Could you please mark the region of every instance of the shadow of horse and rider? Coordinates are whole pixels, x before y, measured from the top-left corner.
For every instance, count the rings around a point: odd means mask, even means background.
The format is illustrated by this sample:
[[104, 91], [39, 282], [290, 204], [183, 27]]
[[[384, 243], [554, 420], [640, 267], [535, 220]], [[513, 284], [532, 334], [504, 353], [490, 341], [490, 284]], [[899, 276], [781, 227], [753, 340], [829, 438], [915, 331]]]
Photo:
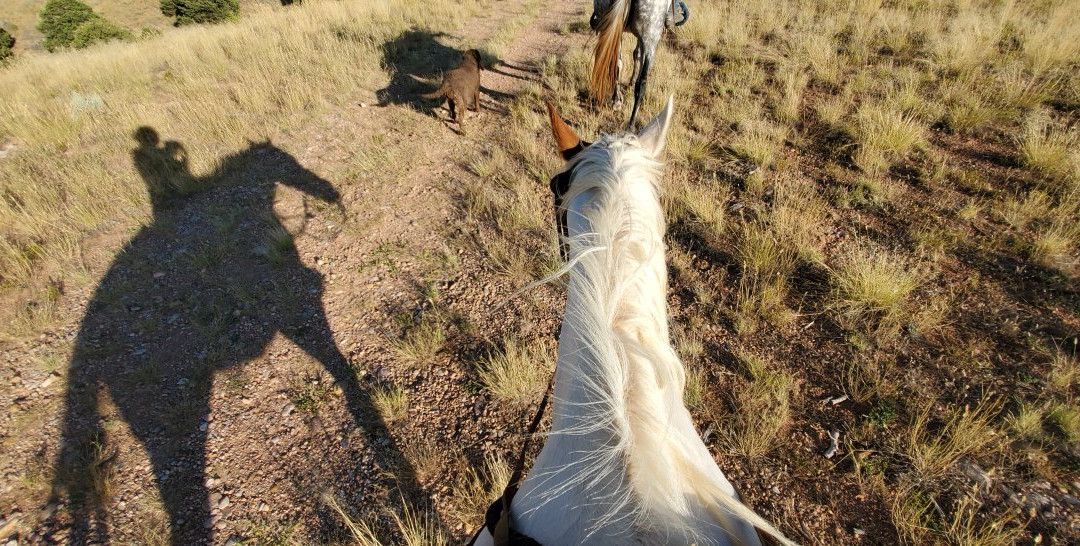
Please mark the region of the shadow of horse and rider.
[[[199, 544], [211, 542], [209, 491], [206, 486], [207, 417], [214, 375], [260, 356], [278, 332], [319, 362], [341, 387], [348, 410], [357, 424], [372, 434], [390, 435], [348, 360], [339, 350], [322, 304], [323, 284], [321, 274], [302, 263], [288, 230], [273, 208], [278, 183], [330, 205], [340, 206], [340, 195], [331, 183], [302, 166], [290, 154], [268, 142], [255, 143], [223, 159], [212, 175], [193, 177], [185, 148], [177, 141], [161, 142], [156, 130], [144, 126], [135, 132], [134, 166], [145, 183], [154, 216], [117, 254], [89, 301], [73, 348], [53, 500], [66, 499], [72, 523], [70, 540], [75, 543], [110, 542], [100, 474], [109, 452], [102, 403], [108, 399], [146, 451], [169, 520], [172, 544]], [[399, 489], [416, 496], [420, 486], [408, 481], [414, 474], [392, 439], [375, 457], [398, 470]]]

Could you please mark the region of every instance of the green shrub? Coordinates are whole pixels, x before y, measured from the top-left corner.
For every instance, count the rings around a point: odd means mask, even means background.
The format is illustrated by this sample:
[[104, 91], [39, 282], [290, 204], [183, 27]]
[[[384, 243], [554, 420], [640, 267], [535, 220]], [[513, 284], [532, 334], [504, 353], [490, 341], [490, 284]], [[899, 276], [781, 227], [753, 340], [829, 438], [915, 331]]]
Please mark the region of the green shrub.
[[52, 52], [67, 47], [84, 48], [94, 43], [116, 39], [126, 40], [132, 38], [131, 33], [94, 13], [90, 7], [78, 0], [48, 0], [42, 10], [37, 28], [45, 35], [44, 47]]
[[178, 26], [195, 23], [214, 23], [234, 19], [238, 13], [239, 9], [238, 0], [161, 0], [161, 12], [168, 17], [175, 17], [174, 25]]
[[89, 6], [78, 0], [48, 0], [40, 13], [40, 20], [36, 28], [45, 35], [44, 46], [48, 51], [55, 51], [70, 46], [76, 29], [81, 25], [97, 16]]
[[111, 23], [103, 18], [95, 17], [83, 23], [76, 28], [72, 37], [71, 47], [78, 49], [87, 47], [95, 43], [108, 41], [113, 39], [122, 40], [130, 40], [134, 36], [128, 31]]
[[13, 49], [15, 42], [15, 38], [4, 29], [0, 27], [0, 62], [2, 62], [13, 56]]

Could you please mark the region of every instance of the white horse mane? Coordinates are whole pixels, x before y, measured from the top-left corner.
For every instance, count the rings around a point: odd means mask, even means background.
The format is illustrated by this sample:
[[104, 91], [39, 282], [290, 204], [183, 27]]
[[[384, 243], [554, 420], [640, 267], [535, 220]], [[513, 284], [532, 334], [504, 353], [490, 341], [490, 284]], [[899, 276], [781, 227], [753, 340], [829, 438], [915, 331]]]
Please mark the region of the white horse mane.
[[697, 434], [682, 400], [686, 372], [669, 339], [666, 299], [667, 278], [663, 244], [664, 222], [658, 187], [663, 167], [658, 158], [671, 114], [670, 98], [668, 108], [639, 135], [604, 136], [567, 163], [573, 182], [562, 197], [568, 224], [569, 289], [559, 351], [551, 434], [513, 504], [513, 526], [544, 544], [591, 542], [645, 543], [674, 542], [757, 544], [752, 525], [782, 538], [768, 523], [736, 499], [733, 491]]

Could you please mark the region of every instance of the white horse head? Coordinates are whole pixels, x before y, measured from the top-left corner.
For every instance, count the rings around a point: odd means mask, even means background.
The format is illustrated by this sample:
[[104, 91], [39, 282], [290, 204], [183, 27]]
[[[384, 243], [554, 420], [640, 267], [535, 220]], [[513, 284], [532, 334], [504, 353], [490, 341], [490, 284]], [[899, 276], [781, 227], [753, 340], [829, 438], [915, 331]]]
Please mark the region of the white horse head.
[[[685, 371], [669, 340], [666, 299], [667, 278], [662, 239], [665, 227], [659, 195], [663, 164], [660, 158], [674, 113], [671, 97], [663, 111], [637, 134], [605, 135], [593, 144], [585, 143], [562, 120], [552, 106], [548, 105], [555, 141], [568, 164], [552, 182], [570, 278], [555, 381], [551, 433], [511, 505], [510, 527], [544, 545], [579, 544], [760, 544], [755, 527], [787, 542], [771, 525], [739, 501], [734, 490], [700, 438], [683, 403]], [[482, 532], [476, 544], [493, 544], [492, 535]]]

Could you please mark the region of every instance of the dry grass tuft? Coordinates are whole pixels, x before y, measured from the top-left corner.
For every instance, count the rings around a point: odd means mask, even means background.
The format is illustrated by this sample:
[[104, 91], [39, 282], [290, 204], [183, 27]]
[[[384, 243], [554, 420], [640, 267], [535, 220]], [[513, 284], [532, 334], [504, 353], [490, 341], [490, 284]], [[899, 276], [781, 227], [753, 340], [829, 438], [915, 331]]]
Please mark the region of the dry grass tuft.
[[759, 318], [775, 323], [785, 323], [792, 317], [783, 303], [789, 292], [790, 276], [796, 264], [797, 256], [792, 249], [778, 240], [765, 224], [757, 223], [747, 223], [742, 225], [737, 244], [737, 250], [742, 272], [737, 289], [736, 307], [743, 316], [751, 320]]
[[514, 404], [527, 404], [539, 398], [542, 394], [554, 369], [554, 353], [545, 343], [535, 343], [525, 346], [512, 339], [506, 341], [503, 350], [490, 357], [479, 370], [480, 379], [496, 398]]
[[742, 123], [739, 129], [735, 134], [729, 144], [729, 148], [734, 155], [759, 167], [764, 168], [771, 166], [776, 160], [788, 130], [787, 128], [770, 121], [762, 119], [751, 119]]
[[408, 397], [406, 392], [401, 388], [397, 386], [386, 387], [382, 386], [377, 386], [372, 396], [373, 403], [386, 423], [392, 423], [400, 420], [406, 416], [408, 411]]
[[832, 271], [834, 309], [841, 325], [850, 330], [870, 333], [882, 341], [895, 336], [910, 314], [908, 303], [911, 294], [918, 286], [923, 275], [907, 261], [893, 254], [881, 251], [872, 252], [862, 251], [849, 252], [841, 257], [840, 263]]
[[327, 491], [322, 494], [321, 498], [322, 502], [331, 508], [340, 518], [352, 536], [353, 542], [356, 546], [382, 546], [382, 542], [377, 537], [375, 530], [370, 522], [366, 521], [359, 521], [348, 512], [346, 510], [338, 499], [337, 495], [331, 491]]
[[767, 454], [776, 447], [791, 418], [790, 411], [791, 399], [795, 386], [795, 379], [785, 372], [774, 370], [763, 358], [747, 353], [739, 354], [740, 363], [744, 366], [746, 376], [734, 390], [735, 413], [726, 424], [726, 433], [729, 444], [740, 454], [750, 459], [757, 459]]
[[699, 366], [687, 366], [686, 373], [686, 379], [683, 396], [684, 404], [691, 410], [700, 410], [704, 407], [707, 384], [707, 378], [705, 373]]
[[439, 524], [437, 515], [433, 512], [425, 511], [420, 511], [403, 502], [402, 512], [391, 512], [391, 516], [402, 538], [402, 543], [406, 546], [448, 546], [451, 542], [446, 529]]
[[906, 454], [912, 469], [914, 479], [922, 483], [929, 483], [939, 478], [954, 467], [962, 458], [973, 454], [986, 455], [985, 450], [999, 442], [998, 432], [991, 423], [1003, 407], [999, 399], [985, 397], [973, 408], [966, 406], [953, 412], [936, 432], [931, 431], [931, 407], [927, 406], [915, 419], [907, 432]]
[[443, 319], [438, 312], [424, 314], [416, 323], [409, 326], [401, 338], [391, 340], [391, 348], [398, 361], [411, 368], [430, 363], [445, 344], [446, 340], [445, 324]]
[[1077, 150], [1080, 146], [1080, 132], [1075, 128], [1068, 128], [1049, 119], [1045, 113], [1037, 113], [1028, 117], [1024, 124], [1022, 134], [1017, 138], [1021, 161], [1025, 166], [1046, 177], [1061, 182], [1067, 182], [1069, 178], [1073, 179], [1073, 185], [1080, 174], [1080, 159], [1077, 155]]
[[981, 502], [965, 493], [954, 503], [949, 514], [933, 496], [912, 487], [899, 492], [894, 498], [891, 514], [893, 522], [907, 544], [924, 544], [933, 543], [969, 546], [992, 546], [1014, 544], [1023, 536], [1024, 528], [1020, 523], [1018, 509], [1009, 508], [996, 514], [987, 514]]
[[856, 165], [865, 172], [872, 175], [882, 174], [892, 164], [907, 157], [908, 152], [925, 144], [925, 128], [916, 117], [892, 110], [881, 104], [863, 104], [857, 111], [852, 132], [859, 147], [853, 158]]
[[485, 509], [501, 495], [503, 489], [509, 482], [512, 473], [510, 465], [507, 461], [500, 457], [489, 454], [485, 456], [483, 468], [478, 470], [466, 464], [466, 468], [456, 481], [455, 494], [453, 505], [456, 518], [470, 526], [481, 519]]

